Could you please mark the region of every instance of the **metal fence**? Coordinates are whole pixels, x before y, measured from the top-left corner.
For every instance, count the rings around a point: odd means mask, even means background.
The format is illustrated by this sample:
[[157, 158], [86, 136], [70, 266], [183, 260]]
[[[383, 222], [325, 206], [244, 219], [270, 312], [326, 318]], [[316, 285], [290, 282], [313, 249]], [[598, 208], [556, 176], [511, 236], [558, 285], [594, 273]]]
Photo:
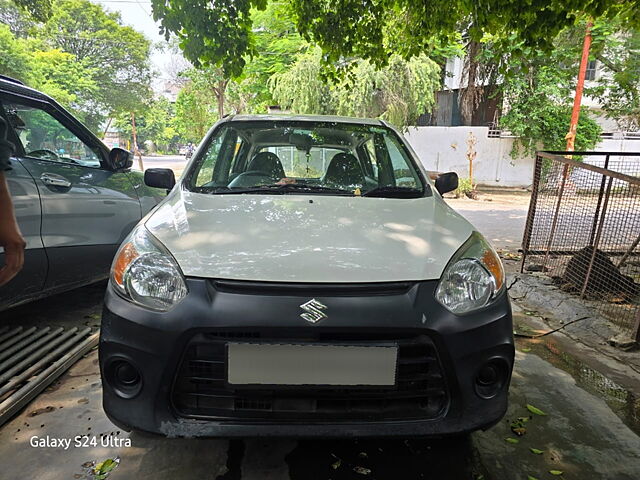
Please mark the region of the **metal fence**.
[[552, 278], [560, 288], [579, 296], [631, 337], [640, 342], [640, 153], [602, 152], [538, 152], [536, 157], [533, 187], [523, 240], [522, 270], [542, 272]]

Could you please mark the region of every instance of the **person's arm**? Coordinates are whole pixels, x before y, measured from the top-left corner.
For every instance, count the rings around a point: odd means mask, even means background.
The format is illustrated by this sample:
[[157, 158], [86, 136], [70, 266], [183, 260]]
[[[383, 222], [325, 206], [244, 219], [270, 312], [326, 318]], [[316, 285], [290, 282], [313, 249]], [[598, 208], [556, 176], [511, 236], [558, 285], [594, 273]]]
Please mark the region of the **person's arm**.
[[26, 245], [17, 223], [9, 190], [4, 171], [10, 169], [9, 158], [13, 145], [6, 140], [7, 125], [0, 116], [0, 246], [4, 248], [5, 257], [4, 266], [0, 267], [0, 286], [7, 283], [22, 269], [24, 262], [24, 250]]

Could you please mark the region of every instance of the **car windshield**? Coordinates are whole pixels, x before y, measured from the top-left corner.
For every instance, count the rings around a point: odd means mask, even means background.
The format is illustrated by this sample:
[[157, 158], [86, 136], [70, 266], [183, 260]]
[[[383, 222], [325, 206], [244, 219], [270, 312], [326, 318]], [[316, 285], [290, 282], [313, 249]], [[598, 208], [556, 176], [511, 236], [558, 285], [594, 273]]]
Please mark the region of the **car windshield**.
[[218, 128], [206, 141], [186, 175], [185, 185], [192, 191], [215, 194], [252, 193], [277, 194], [311, 194], [394, 197], [423, 197], [425, 190], [423, 180], [402, 142], [391, 129], [381, 126], [333, 122], [245, 121], [231, 121]]

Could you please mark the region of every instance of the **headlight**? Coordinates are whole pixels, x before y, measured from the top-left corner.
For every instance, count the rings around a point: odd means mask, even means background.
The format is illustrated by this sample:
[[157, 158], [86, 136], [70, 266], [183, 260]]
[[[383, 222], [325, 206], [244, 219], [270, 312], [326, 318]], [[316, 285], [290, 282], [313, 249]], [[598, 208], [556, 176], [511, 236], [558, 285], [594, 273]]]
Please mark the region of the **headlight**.
[[112, 284], [120, 295], [133, 302], [148, 308], [161, 311], [167, 311], [186, 296], [188, 292], [183, 275], [177, 263], [171, 255], [147, 230], [143, 225], [139, 225], [130, 234], [118, 251], [112, 264], [110, 278]]
[[501, 261], [495, 252], [485, 239], [475, 231], [469, 239], [457, 252], [446, 267], [436, 291], [435, 298], [447, 309], [456, 314], [465, 314], [481, 308], [489, 304], [496, 297], [503, 287], [505, 277]]

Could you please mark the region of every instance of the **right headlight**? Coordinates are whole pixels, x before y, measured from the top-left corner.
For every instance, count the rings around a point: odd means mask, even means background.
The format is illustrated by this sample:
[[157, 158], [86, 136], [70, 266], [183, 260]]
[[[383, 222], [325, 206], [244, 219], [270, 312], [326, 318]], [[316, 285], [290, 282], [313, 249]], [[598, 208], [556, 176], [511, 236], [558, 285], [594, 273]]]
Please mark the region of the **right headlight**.
[[484, 307], [493, 301], [503, 288], [505, 277], [502, 264], [497, 254], [484, 238], [479, 233], [474, 232], [469, 239], [456, 253], [446, 267], [436, 290], [435, 297], [437, 301], [454, 314], [466, 314]]
[[148, 231], [141, 223], [135, 228], [124, 242], [116, 254], [111, 269], [110, 280], [116, 291], [123, 297], [132, 302], [151, 309], [161, 311], [167, 311], [185, 297], [188, 292], [184, 277], [177, 263], [171, 254]]

